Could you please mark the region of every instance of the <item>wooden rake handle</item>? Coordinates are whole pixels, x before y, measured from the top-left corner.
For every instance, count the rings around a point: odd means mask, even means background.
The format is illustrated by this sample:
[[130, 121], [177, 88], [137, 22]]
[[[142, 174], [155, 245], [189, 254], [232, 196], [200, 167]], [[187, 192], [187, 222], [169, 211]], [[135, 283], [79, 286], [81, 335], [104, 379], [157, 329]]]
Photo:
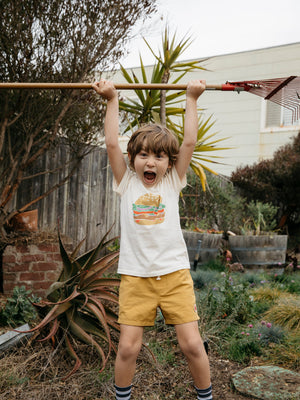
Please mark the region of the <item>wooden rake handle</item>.
[[[92, 83], [37, 83], [30, 83], [14, 82], [12, 83], [6, 82], [4, 83], [0, 83], [0, 89], [92, 89]], [[186, 90], [188, 84], [180, 84], [146, 83], [116, 83], [115, 85], [116, 89], [121, 90], [153, 89], [160, 90]], [[229, 83], [224, 84], [206, 84], [206, 90], [236, 91], [241, 91], [245, 89]]]

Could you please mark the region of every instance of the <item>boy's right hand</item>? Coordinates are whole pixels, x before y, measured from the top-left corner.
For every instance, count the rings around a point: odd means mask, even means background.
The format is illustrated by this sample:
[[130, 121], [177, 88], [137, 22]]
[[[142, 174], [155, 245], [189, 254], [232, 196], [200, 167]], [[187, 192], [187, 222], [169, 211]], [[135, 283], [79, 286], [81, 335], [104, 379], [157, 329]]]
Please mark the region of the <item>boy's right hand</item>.
[[102, 79], [98, 82], [95, 82], [92, 86], [92, 87], [100, 96], [109, 101], [118, 96], [117, 91], [113, 83], [113, 82], [105, 80], [106, 79]]

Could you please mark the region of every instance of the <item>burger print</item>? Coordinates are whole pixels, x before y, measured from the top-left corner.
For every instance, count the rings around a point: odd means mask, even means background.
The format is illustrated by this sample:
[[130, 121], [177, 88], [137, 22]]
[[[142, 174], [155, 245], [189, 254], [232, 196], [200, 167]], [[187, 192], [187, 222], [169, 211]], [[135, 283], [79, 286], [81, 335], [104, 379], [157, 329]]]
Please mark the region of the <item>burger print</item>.
[[165, 216], [165, 205], [161, 203], [161, 196], [149, 193], [146, 193], [138, 198], [132, 206], [133, 212], [134, 221], [138, 224], [143, 225], [150, 225], [159, 224], [164, 222]]

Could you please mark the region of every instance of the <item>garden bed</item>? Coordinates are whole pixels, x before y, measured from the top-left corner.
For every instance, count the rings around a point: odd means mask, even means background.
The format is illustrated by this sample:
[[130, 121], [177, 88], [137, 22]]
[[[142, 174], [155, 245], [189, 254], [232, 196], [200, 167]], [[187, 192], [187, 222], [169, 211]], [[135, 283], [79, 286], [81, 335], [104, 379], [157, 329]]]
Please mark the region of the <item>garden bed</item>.
[[[299, 372], [300, 368], [299, 359], [300, 346], [299, 339], [299, 300], [300, 277], [299, 272], [280, 275], [270, 273], [263, 275], [256, 273], [231, 273], [220, 264], [210, 265], [192, 272], [196, 290], [197, 302], [200, 315], [200, 329], [202, 336], [208, 340], [210, 349], [209, 356], [211, 366], [214, 400], [242, 400], [247, 398], [234, 390], [231, 384], [231, 375], [250, 365], [275, 365]], [[70, 399], [79, 400], [114, 400], [113, 388], [114, 356], [110, 359], [104, 372], [99, 375], [100, 363], [99, 356], [89, 347], [76, 341], [75, 348], [82, 361], [82, 365], [78, 371], [66, 381], [61, 380], [72, 368], [72, 362], [62, 346], [52, 348], [51, 342], [41, 343], [34, 341], [1, 356], [0, 391], [3, 397], [12, 400], [27, 398], [34, 400]], [[174, 328], [165, 326], [162, 320], [158, 319], [154, 328], [146, 328], [144, 340], [156, 356], [157, 362], [154, 362], [149, 353], [143, 349], [138, 359], [137, 369], [133, 384], [133, 399], [146, 400], [166, 399], [195, 400], [193, 384], [184, 358], [178, 346]]]
[[[49, 356], [52, 350], [50, 344], [42, 344], [34, 342], [26, 347], [18, 348], [1, 358], [0, 392], [4, 398], [12, 400], [27, 398], [33, 400], [67, 400], [71, 399], [78, 400], [113, 400], [113, 358], [109, 363], [105, 371], [99, 375], [99, 362], [96, 354], [92, 354], [84, 345], [80, 345], [83, 362], [82, 368], [65, 383], [59, 378], [69, 371], [69, 360], [64, 357], [64, 352], [60, 350]], [[154, 364], [146, 351], [142, 351], [139, 357], [134, 384], [132, 400], [158, 400], [167, 399], [194, 400], [195, 396], [191, 378], [184, 358], [175, 342], [170, 351], [170, 344], [175, 338], [174, 332], [169, 328], [161, 332], [151, 331], [145, 334], [146, 341], [155, 336], [161, 348], [160, 357], [160, 362]], [[214, 396], [214, 400], [245, 400], [245, 397], [235, 392], [231, 386], [231, 376], [242, 368], [239, 364], [225, 360], [212, 351], [210, 357]]]

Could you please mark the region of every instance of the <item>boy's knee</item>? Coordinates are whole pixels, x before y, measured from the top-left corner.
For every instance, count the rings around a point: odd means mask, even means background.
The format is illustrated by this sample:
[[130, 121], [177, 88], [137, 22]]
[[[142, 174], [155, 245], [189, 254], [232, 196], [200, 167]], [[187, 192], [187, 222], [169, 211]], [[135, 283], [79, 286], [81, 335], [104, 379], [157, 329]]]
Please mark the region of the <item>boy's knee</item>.
[[203, 351], [203, 346], [202, 341], [196, 338], [194, 338], [189, 340], [182, 342], [184, 343], [180, 343], [180, 346], [183, 353], [188, 357], [199, 357], [202, 355]]
[[138, 355], [140, 351], [141, 347], [142, 344], [138, 342], [132, 342], [134, 343], [128, 342], [120, 342], [118, 348], [118, 352], [121, 358], [123, 359], [136, 358]]

